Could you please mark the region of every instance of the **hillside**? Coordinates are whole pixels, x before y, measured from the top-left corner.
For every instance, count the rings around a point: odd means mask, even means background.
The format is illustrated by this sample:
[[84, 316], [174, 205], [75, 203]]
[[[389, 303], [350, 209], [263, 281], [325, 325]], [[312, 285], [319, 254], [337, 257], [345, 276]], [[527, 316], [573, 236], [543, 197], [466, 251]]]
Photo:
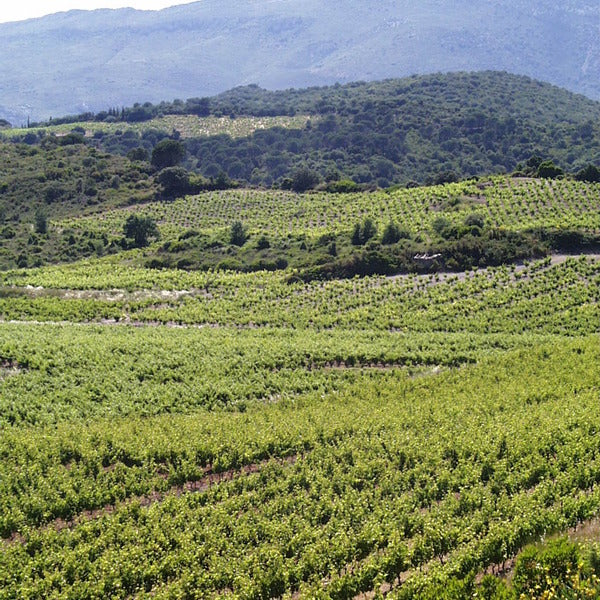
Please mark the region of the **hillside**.
[[[548, 170], [552, 176], [494, 175], [429, 186], [330, 192], [325, 186], [305, 193], [266, 188], [207, 189], [177, 198], [164, 193], [164, 173], [213, 184], [174, 166], [160, 170], [147, 151], [160, 139], [181, 150], [173, 132], [135, 130], [85, 131], [117, 123], [91, 122], [75, 132], [22, 132], [28, 143], [0, 143], [0, 236], [0, 575], [2, 600], [37, 600], [41, 598], [187, 599], [208, 598], [317, 598], [337, 600], [386, 595], [390, 600], [546, 599], [552, 595], [597, 598], [600, 590], [597, 531], [600, 508], [599, 414], [600, 185]], [[229, 131], [253, 135], [185, 137], [185, 144], [246, 141], [254, 136], [301, 138], [333, 121], [360, 125], [363, 115], [391, 115], [383, 109], [398, 93], [398, 82], [384, 82], [379, 89], [359, 85], [356, 105], [343, 106], [345, 87], [327, 90], [330, 107], [298, 127], [255, 129], [262, 116], [227, 117]], [[572, 111], [571, 119], [552, 129], [553, 111], [540, 110], [527, 131], [569, 138], [572, 149], [593, 151], [597, 137], [573, 134], [596, 105], [567, 93], [553, 110]], [[242, 96], [263, 106], [263, 91], [245, 88], [215, 100], [215, 107]], [[128, 142], [140, 149], [127, 158], [93, 147]], [[310, 112], [324, 90], [309, 90], [298, 105]], [[178, 115], [193, 132], [203, 124]], [[421, 105], [423, 121], [437, 94]], [[554, 89], [530, 81], [540, 89], [539, 99]], [[512, 568], [508, 584], [498, 574]]]
[[[577, 598], [598, 597], [597, 518], [600, 511], [598, 439], [600, 261], [597, 256], [555, 257], [522, 265], [435, 276], [372, 277], [328, 282], [290, 282], [286, 273], [187, 272], [181, 269], [151, 269], [135, 265], [136, 255], [97, 258], [66, 266], [14, 271], [0, 275], [0, 507], [0, 575], [4, 600], [75, 597], [124, 599], [317, 597], [343, 600], [386, 593], [390, 599], [467, 600], [475, 595], [493, 600], [544, 599], [557, 589]], [[526, 546], [555, 534], [573, 537], [557, 550]], [[510, 591], [496, 574], [518, 556]]]
[[213, 95], [235, 86], [255, 83], [272, 90], [445, 71], [493, 69], [525, 74], [599, 99], [600, 95], [600, 49], [597, 26], [600, 13], [597, 3], [581, 0], [559, 3], [547, 0], [497, 0], [481, 3], [428, 0], [417, 3], [398, 0], [379, 1], [376, 5], [366, 0], [345, 0], [341, 2], [279, 0], [275, 2], [205, 0], [155, 13], [130, 10], [74, 11], [28, 21], [0, 25], [0, 44], [2, 48], [0, 117], [17, 124], [64, 114], [98, 110], [145, 101]]
[[151, 153], [155, 144], [166, 135], [183, 138], [187, 149], [185, 166], [211, 178], [224, 171], [230, 178], [258, 185], [283, 186], [300, 169], [309, 167], [323, 183], [341, 178], [382, 187], [397, 183], [420, 183], [514, 170], [535, 155], [551, 160], [567, 171], [575, 172], [589, 163], [600, 164], [600, 103], [530, 78], [495, 72], [480, 72], [422, 76], [373, 82], [272, 92], [253, 86], [237, 88], [210, 98], [139, 105], [112, 112], [80, 115], [93, 121], [77, 122], [78, 117], [54, 119], [65, 124], [39, 129], [5, 131], [3, 137], [34, 141], [48, 133], [64, 133], [74, 128], [88, 135], [103, 150], [124, 154], [140, 146]]
[[0, 103], [9, 102], [15, 119], [57, 110], [54, 118], [14, 128], [0, 119], [0, 600], [534, 600], [600, 598], [600, 101], [534, 78], [495, 70], [458, 71], [373, 80], [400, 71], [509, 66], [516, 72], [544, 71], [547, 79], [600, 97], [597, 3], [568, 0], [558, 7], [549, 0], [454, 1], [205, 0], [156, 14], [130, 10], [73, 12], [1, 27]]
[[111, 208], [138, 203], [155, 199], [158, 186], [154, 183], [149, 165], [132, 164], [128, 159], [103, 153], [81, 143], [81, 138], [65, 136], [36, 146], [0, 143], [1, 160], [0, 169], [0, 269], [10, 265], [32, 265], [75, 260], [84, 256], [94, 256], [121, 250], [105, 236], [92, 234], [88, 231], [72, 230], [67, 227], [54, 228], [48, 224], [51, 220], [100, 214]]
[[[67, 134], [59, 137], [45, 136], [39, 144], [0, 143], [4, 160], [0, 168], [0, 235], [2, 242], [0, 269], [76, 261], [84, 257], [128, 253], [130, 248], [148, 246], [142, 258], [123, 258], [142, 266], [196, 270], [212, 269], [245, 271], [297, 269], [294, 276], [304, 280], [341, 278], [378, 273], [434, 272], [506, 264], [559, 251], [578, 252], [599, 249], [598, 184], [570, 179], [518, 177], [483, 177], [461, 182], [422, 187], [364, 191], [350, 182], [334, 182], [304, 195], [287, 190], [230, 189], [175, 168], [158, 169], [149, 162], [104, 153], [89, 145], [81, 134]], [[125, 233], [126, 224], [132, 217], [154, 223], [145, 234]], [[167, 193], [164, 181], [169, 172], [186, 180], [184, 187], [176, 183], [177, 194]], [[420, 255], [438, 257], [422, 261], [413, 258]], [[204, 191], [192, 187], [200, 180]]]

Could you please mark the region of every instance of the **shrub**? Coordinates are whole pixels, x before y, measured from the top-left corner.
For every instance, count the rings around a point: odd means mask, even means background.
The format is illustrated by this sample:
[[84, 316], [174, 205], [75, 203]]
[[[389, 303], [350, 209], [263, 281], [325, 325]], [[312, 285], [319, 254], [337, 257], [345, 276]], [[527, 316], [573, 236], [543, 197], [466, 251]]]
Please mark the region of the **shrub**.
[[540, 163], [537, 169], [537, 177], [544, 178], [548, 178], [553, 179], [563, 175], [564, 173], [562, 169], [554, 165], [553, 161], [544, 161]]
[[265, 235], [263, 235], [258, 239], [256, 247], [259, 250], [267, 249], [270, 248], [270, 243], [268, 239]]
[[392, 244], [396, 243], [402, 239], [409, 238], [411, 234], [406, 230], [401, 228], [392, 221], [390, 221], [386, 227], [383, 233], [382, 238], [382, 243], [386, 245]]
[[600, 168], [590, 163], [588, 166], [578, 172], [575, 176], [575, 180], [596, 183], [600, 183]]

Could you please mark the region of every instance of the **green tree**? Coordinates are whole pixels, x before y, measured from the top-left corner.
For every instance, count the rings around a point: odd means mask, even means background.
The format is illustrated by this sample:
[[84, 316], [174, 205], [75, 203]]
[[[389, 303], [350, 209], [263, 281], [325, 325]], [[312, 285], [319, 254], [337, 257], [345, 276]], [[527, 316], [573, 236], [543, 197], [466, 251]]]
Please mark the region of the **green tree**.
[[600, 183], [600, 168], [593, 164], [589, 164], [588, 166], [582, 169], [575, 175], [575, 179], [579, 181], [591, 182], [596, 183]]
[[35, 222], [34, 224], [35, 228], [35, 232], [42, 235], [47, 233], [47, 217], [46, 213], [42, 210], [37, 210], [35, 214]]
[[248, 238], [247, 232], [241, 221], [237, 221], [232, 224], [230, 231], [230, 243], [237, 246], [243, 246]]
[[388, 245], [396, 243], [401, 239], [410, 237], [410, 233], [408, 231], [401, 228], [395, 223], [391, 220], [387, 225], [383, 233], [382, 238], [382, 244]]
[[259, 250], [267, 249], [270, 248], [270, 242], [266, 235], [262, 235], [257, 242], [256, 248]]
[[318, 173], [307, 168], [302, 168], [294, 173], [291, 184], [292, 190], [296, 192], [303, 192], [313, 188], [319, 183], [320, 179]]
[[180, 141], [169, 139], [164, 139], [157, 144], [153, 150], [151, 161], [154, 166], [158, 169], [163, 169], [169, 167], [173, 167], [179, 164], [184, 158], [186, 153], [185, 146]]
[[548, 160], [540, 163], [537, 169], [537, 177], [544, 178], [548, 178], [553, 179], [563, 175], [564, 173], [562, 169], [554, 165], [552, 161]]
[[141, 147], [137, 147], [132, 149], [127, 152], [127, 157], [132, 161], [148, 161], [150, 157], [148, 152], [145, 148]]
[[354, 228], [351, 239], [351, 243], [356, 246], [364, 245], [367, 241], [375, 236], [377, 232], [377, 229], [374, 223], [370, 218], [366, 218], [362, 223], [357, 223]]
[[159, 172], [156, 179], [161, 186], [163, 195], [168, 198], [173, 198], [180, 197], [193, 192], [193, 187], [190, 182], [190, 177], [188, 171], [181, 167], [167, 167]]
[[139, 216], [134, 214], [129, 216], [126, 221], [123, 229], [126, 240], [132, 240], [133, 244], [133, 247], [139, 248], [147, 246], [151, 237], [158, 238], [159, 234], [156, 223], [151, 217], [145, 216]]

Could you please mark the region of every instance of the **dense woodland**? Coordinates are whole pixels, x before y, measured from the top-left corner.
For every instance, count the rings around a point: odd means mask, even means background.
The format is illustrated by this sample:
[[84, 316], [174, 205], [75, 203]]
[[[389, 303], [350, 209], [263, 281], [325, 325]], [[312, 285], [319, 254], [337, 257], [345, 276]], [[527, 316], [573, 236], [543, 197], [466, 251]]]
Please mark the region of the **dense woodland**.
[[[93, 137], [98, 146], [109, 151], [124, 154], [140, 146], [149, 152], [168, 133], [155, 130], [149, 120], [161, 115], [185, 114], [239, 117], [307, 114], [314, 117], [303, 129], [272, 128], [256, 132], [245, 138], [218, 136], [186, 139], [186, 166], [206, 177], [215, 177], [223, 171], [229, 178], [256, 185], [285, 187], [294, 173], [302, 168], [310, 168], [321, 182], [349, 179], [357, 183], [385, 187], [393, 184], [424, 183], [460, 179], [469, 176], [513, 171], [535, 154], [553, 161], [563, 169], [573, 172], [600, 160], [600, 103], [528, 78], [495, 72], [418, 76], [397, 80], [271, 92], [252, 86], [237, 88], [218, 96], [111, 109], [99, 114], [85, 114], [53, 120], [53, 124], [94, 120], [99, 123], [124, 122], [121, 133], [103, 133], [100, 128]], [[148, 128], [141, 131], [128, 129], [128, 124], [148, 122]], [[36, 134], [23, 135], [24, 141], [36, 141]]]

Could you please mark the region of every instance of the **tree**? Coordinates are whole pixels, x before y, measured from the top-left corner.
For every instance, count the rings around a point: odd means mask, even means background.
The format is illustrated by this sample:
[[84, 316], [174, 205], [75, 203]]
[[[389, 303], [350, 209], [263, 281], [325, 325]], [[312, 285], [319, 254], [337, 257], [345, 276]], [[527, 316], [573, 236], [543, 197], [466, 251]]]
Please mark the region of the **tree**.
[[133, 240], [133, 247], [140, 248], [148, 245], [150, 237], [158, 238], [159, 234], [156, 223], [151, 217], [145, 216], [139, 216], [134, 214], [128, 217], [124, 225], [124, 235], [127, 240]]
[[383, 233], [382, 238], [382, 244], [388, 245], [397, 243], [401, 239], [410, 237], [409, 232], [405, 230], [400, 228], [397, 224], [390, 220]]
[[551, 160], [547, 160], [540, 163], [537, 169], [537, 177], [542, 178], [548, 178], [553, 179], [563, 175], [564, 174], [562, 169], [554, 165], [554, 164]]
[[600, 183], [600, 168], [590, 163], [588, 166], [580, 170], [575, 176], [575, 180], [596, 183]]
[[364, 245], [367, 241], [375, 236], [377, 232], [376, 226], [370, 218], [366, 218], [361, 225], [359, 222], [355, 225], [351, 239], [351, 243], [356, 246]]
[[268, 239], [265, 235], [262, 235], [257, 242], [256, 248], [259, 250], [267, 249], [270, 248], [270, 243]]
[[442, 237], [446, 238], [450, 237], [450, 233], [452, 229], [452, 224], [447, 218], [440, 216], [435, 219], [432, 223], [432, 228], [436, 233]]
[[181, 167], [167, 167], [159, 172], [156, 179], [160, 185], [161, 183], [163, 195], [168, 198], [172, 198], [181, 197], [192, 192], [193, 191], [188, 171]]
[[35, 232], [42, 235], [47, 233], [47, 217], [46, 213], [42, 210], [37, 210], [35, 214]]
[[434, 177], [433, 182], [434, 185], [440, 185], [448, 183], [455, 183], [459, 181], [458, 175], [453, 171], [448, 170], [443, 172], [439, 173]]
[[243, 225], [241, 221], [237, 221], [232, 224], [230, 231], [230, 243], [237, 246], [243, 246], [247, 240], [248, 236], [246, 230]]
[[206, 97], [202, 98], [192, 98], [187, 100], [187, 109], [190, 113], [202, 117], [207, 117], [210, 113], [210, 99]]
[[319, 175], [315, 172], [307, 168], [301, 168], [293, 174], [291, 186], [293, 191], [300, 193], [313, 188], [319, 183], [320, 179]]
[[126, 109], [124, 116], [124, 120], [128, 122], [140, 122], [149, 120], [153, 118], [152, 110], [148, 107], [137, 104], [130, 109]]
[[130, 150], [127, 154], [127, 158], [132, 161], [149, 161], [149, 153], [145, 148], [141, 147], [137, 147]]
[[185, 156], [186, 152], [184, 144], [176, 140], [168, 139], [163, 139], [153, 148], [151, 163], [158, 169], [162, 169], [175, 166], [181, 162]]

